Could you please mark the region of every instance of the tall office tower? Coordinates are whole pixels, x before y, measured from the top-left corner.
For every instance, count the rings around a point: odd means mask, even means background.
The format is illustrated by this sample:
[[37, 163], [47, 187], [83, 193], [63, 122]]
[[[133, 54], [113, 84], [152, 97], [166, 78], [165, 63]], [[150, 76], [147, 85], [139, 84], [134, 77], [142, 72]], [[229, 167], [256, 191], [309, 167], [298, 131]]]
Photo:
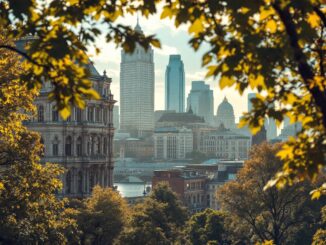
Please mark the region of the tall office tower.
[[274, 118], [270, 118], [268, 119], [267, 136], [267, 140], [269, 141], [276, 138], [277, 136], [277, 128], [276, 123]]
[[219, 127], [223, 124], [224, 127], [229, 129], [233, 129], [236, 128], [235, 121], [235, 119], [233, 107], [228, 101], [226, 97], [225, 97], [223, 101], [218, 107], [216, 117], [216, 126]]
[[192, 87], [187, 99], [187, 111], [191, 108], [194, 114], [195, 114], [199, 116], [204, 117], [205, 121], [206, 122], [212, 125], [214, 124], [214, 101], [213, 90], [211, 90], [209, 85], [205, 84], [205, 82], [203, 81], [193, 81], [192, 83]]
[[[120, 74], [120, 131], [129, 132], [135, 136], [141, 136], [148, 133], [153, 132], [154, 126], [154, 72], [153, 49], [150, 47], [146, 50], [137, 44], [133, 53], [129, 54], [122, 51], [121, 55]], [[137, 24], [135, 30], [139, 32], [143, 32], [137, 20]]]
[[116, 106], [116, 104], [113, 108], [113, 125], [116, 130], [118, 130], [120, 127], [120, 119], [119, 106]]
[[251, 99], [256, 97], [256, 93], [248, 93], [248, 112], [249, 112], [253, 109], [253, 105], [252, 104]]
[[170, 55], [169, 59], [169, 63], [166, 69], [165, 78], [165, 104], [166, 102], [165, 110], [174, 110], [177, 112], [184, 112], [185, 89], [185, 78], [184, 65], [181, 59], [181, 55]]

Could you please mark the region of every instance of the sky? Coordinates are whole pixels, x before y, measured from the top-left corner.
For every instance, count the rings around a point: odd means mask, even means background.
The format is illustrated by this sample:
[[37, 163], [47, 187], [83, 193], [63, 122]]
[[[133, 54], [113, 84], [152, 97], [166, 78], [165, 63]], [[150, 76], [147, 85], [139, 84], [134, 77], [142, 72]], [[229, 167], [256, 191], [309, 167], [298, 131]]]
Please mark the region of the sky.
[[[185, 99], [191, 89], [191, 81], [202, 80], [209, 84], [214, 93], [214, 115], [218, 106], [226, 96], [229, 102], [233, 105], [235, 116], [237, 122], [243, 111], [247, 111], [247, 94], [240, 96], [235, 90], [231, 88], [220, 90], [218, 83], [218, 79], [205, 79], [206, 69], [201, 67], [201, 58], [206, 49], [202, 48], [196, 52], [192, 49], [188, 43], [190, 37], [187, 31], [188, 27], [182, 24], [178, 29], [174, 27], [173, 22], [168, 19], [160, 20], [159, 15], [154, 15], [147, 19], [143, 17], [139, 17], [139, 23], [145, 35], [150, 35], [155, 34], [161, 42], [162, 49], [154, 48], [155, 78], [155, 110], [163, 110], [165, 105], [165, 70], [169, 60], [169, 55], [174, 54], [180, 54], [184, 64], [186, 90]], [[106, 43], [105, 38], [100, 36], [97, 41], [97, 45], [101, 50], [101, 54], [95, 55], [93, 51], [89, 53], [90, 57], [98, 71], [102, 74], [105, 69], [108, 76], [112, 78], [112, 92], [119, 106], [119, 85], [120, 81], [119, 79], [121, 55], [121, 48], [117, 48], [114, 43]], [[134, 28], [138, 17], [129, 15], [117, 21], [124, 24], [128, 23]]]

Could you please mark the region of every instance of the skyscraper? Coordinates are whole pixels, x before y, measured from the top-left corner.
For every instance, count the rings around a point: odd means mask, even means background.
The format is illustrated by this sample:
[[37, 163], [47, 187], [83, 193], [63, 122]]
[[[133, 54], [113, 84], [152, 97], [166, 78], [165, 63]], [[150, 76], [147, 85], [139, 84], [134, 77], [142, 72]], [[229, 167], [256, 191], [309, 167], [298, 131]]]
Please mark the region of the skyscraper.
[[[154, 127], [154, 72], [153, 49], [150, 47], [146, 50], [137, 44], [133, 53], [129, 54], [122, 51], [121, 55], [120, 74], [120, 128], [122, 131], [129, 132], [133, 135], [140, 136], [149, 132], [153, 131]], [[143, 32], [137, 20], [137, 24], [135, 30], [139, 32]]]
[[213, 116], [214, 112], [214, 102], [213, 91], [211, 90], [209, 85], [205, 84], [205, 82], [203, 81], [193, 81], [192, 83], [192, 87], [187, 99], [187, 111], [191, 108], [194, 114], [198, 115], [199, 116], [204, 117], [205, 121], [206, 122], [212, 125], [214, 122]]
[[115, 105], [114, 104], [113, 111], [113, 125], [116, 130], [119, 130], [120, 124], [120, 119], [119, 106]]
[[249, 112], [253, 109], [253, 105], [252, 104], [251, 99], [256, 97], [256, 93], [248, 93], [248, 112]]
[[174, 110], [177, 112], [184, 112], [185, 89], [185, 80], [184, 65], [181, 59], [181, 55], [170, 55], [169, 59], [169, 63], [166, 69], [165, 78], [165, 104], [166, 102], [165, 110]]

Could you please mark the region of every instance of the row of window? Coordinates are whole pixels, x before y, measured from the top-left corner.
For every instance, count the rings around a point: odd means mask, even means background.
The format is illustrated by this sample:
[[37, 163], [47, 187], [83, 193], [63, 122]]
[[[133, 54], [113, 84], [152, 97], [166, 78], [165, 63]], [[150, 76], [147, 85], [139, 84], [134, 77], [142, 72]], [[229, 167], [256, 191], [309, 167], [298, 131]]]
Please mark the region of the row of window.
[[[83, 153], [83, 148], [87, 146], [86, 151], [85, 153], [88, 155], [97, 155], [101, 154], [106, 155], [108, 154], [108, 139], [105, 137], [101, 143], [100, 137], [93, 137], [91, 136], [87, 142], [88, 143], [84, 146], [84, 143], [81, 137], [78, 137], [76, 141], [75, 148], [75, 153], [74, 150], [74, 146], [73, 141], [71, 136], [67, 136], [65, 140], [64, 149], [64, 154], [67, 156], [72, 156], [74, 155], [79, 156], [86, 155], [84, 154]], [[58, 156], [59, 154], [59, 142], [57, 137], [56, 136], [54, 140], [52, 143], [52, 155], [54, 156]]]
[[[87, 121], [90, 122], [102, 122], [102, 120], [106, 123], [112, 120], [113, 119], [108, 117], [110, 114], [109, 109], [103, 109], [99, 107], [95, 107], [89, 106], [91, 107], [87, 107]], [[82, 110], [78, 108], [74, 108], [72, 115], [65, 121], [72, 121], [72, 117], [74, 117], [74, 121], [81, 122], [83, 121], [83, 112]], [[45, 120], [44, 106], [43, 105], [39, 105], [37, 109], [37, 121], [40, 122], [44, 122]], [[51, 118], [53, 122], [58, 122], [59, 120], [59, 114], [55, 106], [53, 106], [51, 116], [52, 114], [52, 118]]]

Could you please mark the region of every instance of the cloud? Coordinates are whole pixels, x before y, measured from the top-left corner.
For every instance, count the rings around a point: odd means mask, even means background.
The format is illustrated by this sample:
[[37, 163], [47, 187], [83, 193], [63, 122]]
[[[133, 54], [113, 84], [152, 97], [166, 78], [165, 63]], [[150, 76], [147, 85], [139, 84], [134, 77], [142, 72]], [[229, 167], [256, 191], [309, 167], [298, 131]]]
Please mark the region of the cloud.
[[155, 55], [156, 54], [164, 56], [168, 56], [172, 54], [178, 54], [178, 49], [175, 47], [174, 47], [167, 45], [163, 44], [161, 48], [162, 49], [156, 48], [154, 48]]

